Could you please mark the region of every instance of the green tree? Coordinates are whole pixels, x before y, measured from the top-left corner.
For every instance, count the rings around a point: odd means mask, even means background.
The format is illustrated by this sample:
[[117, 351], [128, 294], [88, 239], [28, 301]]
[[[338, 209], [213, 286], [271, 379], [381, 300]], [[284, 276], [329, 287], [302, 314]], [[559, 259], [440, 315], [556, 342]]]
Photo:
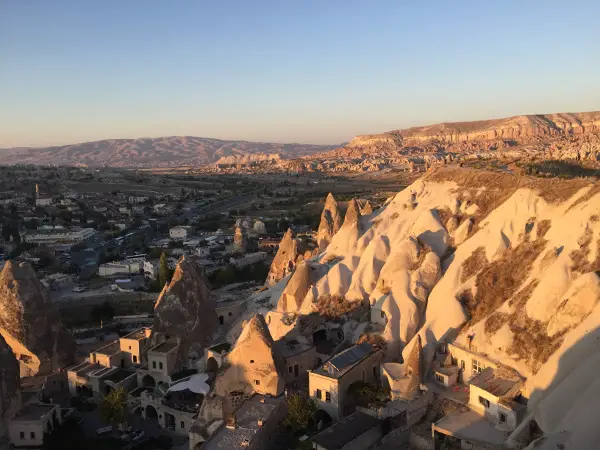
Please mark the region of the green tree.
[[167, 253], [163, 252], [160, 257], [160, 263], [158, 277], [161, 287], [163, 286], [170, 281], [170, 271], [168, 267]]
[[317, 409], [315, 401], [311, 398], [298, 394], [294, 394], [287, 399], [288, 412], [284, 421], [284, 425], [292, 428], [295, 433], [301, 430], [305, 430], [314, 420]]
[[114, 425], [123, 425], [126, 421], [127, 403], [127, 391], [122, 387], [112, 390], [105, 396], [103, 398], [100, 407], [100, 412], [103, 423]]

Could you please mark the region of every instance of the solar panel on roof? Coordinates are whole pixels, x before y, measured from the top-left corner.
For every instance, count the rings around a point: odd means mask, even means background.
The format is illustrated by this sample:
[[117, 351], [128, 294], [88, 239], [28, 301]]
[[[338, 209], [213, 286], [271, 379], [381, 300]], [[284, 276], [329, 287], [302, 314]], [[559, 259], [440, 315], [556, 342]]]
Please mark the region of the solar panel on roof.
[[361, 359], [372, 351], [372, 347], [369, 343], [365, 342], [355, 346], [343, 352], [332, 358], [330, 362], [333, 367], [339, 371], [353, 364]]

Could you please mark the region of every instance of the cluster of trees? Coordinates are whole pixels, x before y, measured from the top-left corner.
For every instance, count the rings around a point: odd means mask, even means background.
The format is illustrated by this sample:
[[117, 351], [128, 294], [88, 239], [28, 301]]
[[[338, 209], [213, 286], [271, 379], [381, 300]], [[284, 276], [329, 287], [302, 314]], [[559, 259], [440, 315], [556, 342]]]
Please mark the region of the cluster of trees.
[[208, 278], [213, 286], [222, 286], [238, 282], [253, 281], [263, 282], [266, 278], [269, 271], [269, 267], [262, 263], [258, 263], [240, 268], [230, 265], [216, 272]]

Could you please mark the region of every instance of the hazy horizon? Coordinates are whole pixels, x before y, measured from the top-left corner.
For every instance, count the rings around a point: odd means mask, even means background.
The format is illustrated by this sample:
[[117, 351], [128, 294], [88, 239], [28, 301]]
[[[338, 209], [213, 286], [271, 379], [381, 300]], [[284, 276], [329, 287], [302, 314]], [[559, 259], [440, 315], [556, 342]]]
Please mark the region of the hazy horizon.
[[372, 4], [355, 1], [285, 3], [273, 1], [233, 2], [222, 4], [147, 1], [84, 3], [73, 0], [19, 2], [7, 0], [0, 9], [0, 99], [0, 148], [53, 146], [108, 139], [126, 139], [185, 135], [228, 140], [335, 145], [360, 135], [449, 121], [482, 120], [525, 114], [592, 111], [600, 109], [600, 58], [593, 58], [600, 35], [596, 20], [600, 15], [600, 3], [588, 1], [563, 2], [551, 1], [538, 5], [513, 1], [491, 6], [472, 1], [457, 3], [431, 2], [426, 5], [383, 1]]

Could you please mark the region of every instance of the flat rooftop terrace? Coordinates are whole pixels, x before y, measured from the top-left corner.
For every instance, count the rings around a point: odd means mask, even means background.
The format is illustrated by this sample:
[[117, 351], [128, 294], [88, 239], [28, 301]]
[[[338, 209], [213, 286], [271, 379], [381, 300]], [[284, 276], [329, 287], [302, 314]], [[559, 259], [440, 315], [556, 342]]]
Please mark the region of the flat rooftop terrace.
[[[257, 421], [262, 419], [265, 423], [276, 409], [283, 398], [270, 398], [257, 395], [245, 401], [235, 412], [237, 426], [234, 430], [223, 426], [206, 442], [204, 450], [230, 450], [239, 448], [243, 448], [242, 442], [245, 440], [251, 441], [260, 428]], [[260, 402], [263, 398], [264, 403]]]
[[120, 345], [119, 341], [115, 341], [111, 343], [96, 350], [94, 353], [102, 355], [111, 356], [115, 354], [120, 352]]
[[123, 369], [118, 369], [118, 370], [112, 373], [103, 379], [106, 381], [109, 381], [115, 383], [119, 383], [129, 377], [135, 375], [135, 372], [128, 371]]
[[173, 349], [177, 347], [177, 344], [172, 342], [164, 342], [150, 349], [151, 352], [163, 353], [167, 353]]
[[35, 421], [43, 419], [46, 415], [55, 409], [58, 405], [50, 404], [30, 404], [21, 409], [15, 416], [12, 420], [31, 421]]
[[122, 337], [121, 339], [140, 340], [145, 339], [147, 336], [147, 328], [140, 328]]
[[458, 413], [452, 413], [441, 419], [433, 425], [433, 429], [437, 432], [482, 445], [490, 445], [501, 446], [508, 437], [508, 433], [501, 431], [496, 428], [482, 416], [470, 410], [470, 411]]

